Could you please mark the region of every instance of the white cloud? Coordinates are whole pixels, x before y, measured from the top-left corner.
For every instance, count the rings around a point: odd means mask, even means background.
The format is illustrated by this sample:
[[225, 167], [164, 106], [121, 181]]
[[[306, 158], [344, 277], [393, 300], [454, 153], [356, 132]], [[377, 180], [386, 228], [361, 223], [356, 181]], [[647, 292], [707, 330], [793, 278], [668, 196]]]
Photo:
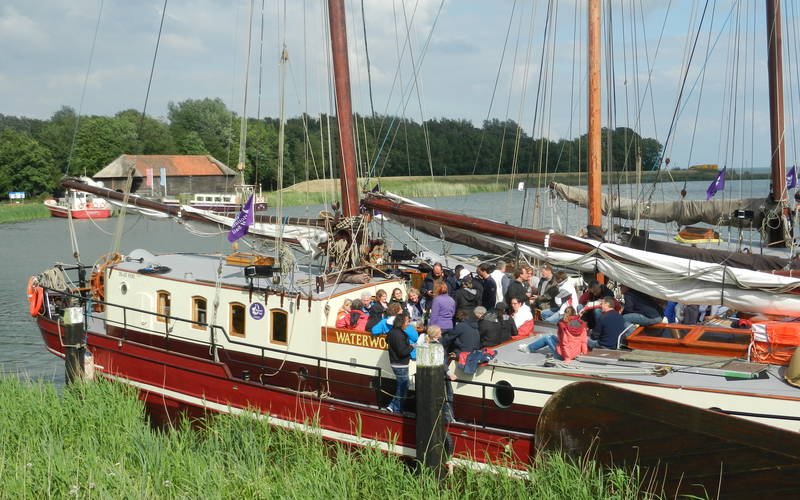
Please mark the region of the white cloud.
[[199, 38], [191, 36], [184, 36], [173, 33], [170, 33], [163, 35], [163, 42], [165, 46], [178, 51], [195, 52], [202, 52], [206, 50], [202, 42]]
[[39, 23], [21, 13], [14, 6], [5, 6], [0, 15], [0, 39], [4, 39], [18, 43], [24, 43], [40, 47], [45, 46], [48, 42], [48, 37], [45, 31], [41, 27]]
[[[97, 89], [103, 88], [108, 84], [118, 81], [127, 81], [132, 76], [140, 74], [140, 69], [132, 65], [127, 65], [111, 68], [96, 70], [91, 72], [87, 81], [87, 87]], [[47, 87], [53, 89], [73, 87], [82, 87], [84, 82], [85, 73], [70, 72], [51, 75], [47, 78]]]

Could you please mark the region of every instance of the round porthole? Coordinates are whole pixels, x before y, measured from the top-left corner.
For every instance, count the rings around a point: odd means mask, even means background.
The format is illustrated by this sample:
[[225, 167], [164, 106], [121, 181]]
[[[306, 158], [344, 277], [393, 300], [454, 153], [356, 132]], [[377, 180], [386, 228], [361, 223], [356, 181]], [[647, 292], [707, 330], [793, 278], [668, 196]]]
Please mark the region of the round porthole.
[[123, 282], [120, 286], [120, 291], [122, 295], [126, 295], [126, 294], [128, 290], [128, 284]]
[[493, 400], [496, 405], [501, 408], [508, 408], [513, 404], [514, 398], [514, 388], [508, 381], [498, 381], [494, 387]]

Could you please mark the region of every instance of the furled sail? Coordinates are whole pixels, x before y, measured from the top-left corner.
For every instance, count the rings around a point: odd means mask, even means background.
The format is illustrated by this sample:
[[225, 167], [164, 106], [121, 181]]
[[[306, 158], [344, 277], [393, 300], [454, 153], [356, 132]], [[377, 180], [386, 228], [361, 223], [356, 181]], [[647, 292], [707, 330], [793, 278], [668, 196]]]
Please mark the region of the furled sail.
[[713, 305], [720, 304], [741, 310], [786, 315], [797, 315], [800, 311], [800, 279], [776, 275], [749, 269], [733, 267], [725, 263], [706, 262], [633, 249], [625, 246], [568, 236], [555, 233], [519, 228], [500, 223], [432, 209], [416, 203], [407, 203], [400, 197], [372, 194], [361, 204], [397, 222], [409, 225], [424, 233], [474, 246], [467, 241], [482, 242], [474, 247], [488, 249], [492, 247], [509, 252], [517, 252], [528, 257], [560, 266], [587, 272], [601, 272], [610, 278], [664, 300], [679, 300], [684, 303]]
[[[644, 218], [660, 222], [675, 222], [680, 225], [689, 225], [701, 222], [719, 226], [740, 225], [741, 219], [733, 217], [733, 213], [738, 210], [753, 211], [753, 226], [761, 227], [765, 214], [776, 205], [765, 198], [755, 198], [708, 200], [683, 200], [671, 202], [646, 202], [612, 195], [602, 194], [601, 208], [603, 215], [629, 219]], [[552, 191], [560, 198], [583, 207], [588, 206], [588, 194], [585, 189], [554, 182], [550, 186]]]

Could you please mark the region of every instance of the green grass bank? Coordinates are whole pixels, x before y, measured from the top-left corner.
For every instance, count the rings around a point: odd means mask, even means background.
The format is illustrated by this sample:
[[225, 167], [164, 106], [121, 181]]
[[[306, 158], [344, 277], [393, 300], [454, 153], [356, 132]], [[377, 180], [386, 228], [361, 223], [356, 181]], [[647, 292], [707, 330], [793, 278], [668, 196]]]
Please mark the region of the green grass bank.
[[12, 222], [42, 218], [46, 218], [50, 216], [49, 212], [45, 206], [40, 202], [30, 200], [19, 204], [13, 203], [4, 203], [0, 204], [0, 223]]
[[530, 470], [531, 481], [514, 480], [506, 476], [460, 470], [440, 482], [427, 473], [417, 474], [401, 460], [372, 449], [346, 450], [339, 445], [324, 442], [319, 436], [287, 431], [247, 417], [216, 416], [193, 428], [187, 422], [167, 431], [153, 430], [146, 420], [144, 408], [131, 389], [108, 381], [65, 388], [60, 395], [52, 384], [21, 381], [9, 375], [0, 379], [0, 498], [327, 498], [334, 499], [347, 498], [538, 499], [655, 498], [641, 489], [636, 479], [619, 470], [602, 471], [591, 462], [576, 464], [557, 455], [546, 457]]

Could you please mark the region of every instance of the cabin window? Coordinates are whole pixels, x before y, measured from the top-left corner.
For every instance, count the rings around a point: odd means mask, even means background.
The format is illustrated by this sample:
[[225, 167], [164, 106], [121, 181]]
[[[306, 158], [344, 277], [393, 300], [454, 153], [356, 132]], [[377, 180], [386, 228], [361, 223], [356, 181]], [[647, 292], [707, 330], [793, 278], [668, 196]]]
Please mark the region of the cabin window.
[[717, 331], [704, 331], [698, 339], [699, 341], [731, 344], [744, 345], [750, 345], [751, 337], [749, 330], [745, 330], [741, 332]]
[[288, 341], [288, 314], [286, 311], [279, 309], [271, 309], [271, 342], [285, 345]]
[[230, 303], [230, 332], [232, 336], [245, 337], [245, 327], [246, 309], [244, 305], [240, 303]]
[[191, 326], [196, 329], [205, 330], [207, 321], [207, 302], [204, 297], [196, 296], [192, 298], [192, 319], [195, 323]]
[[221, 197], [219, 196], [215, 196], [214, 199], [215, 202], [221, 202]]
[[160, 322], [166, 322], [167, 318], [170, 314], [171, 306], [171, 297], [169, 292], [161, 290], [157, 292], [157, 312], [159, 315], [156, 319]]

